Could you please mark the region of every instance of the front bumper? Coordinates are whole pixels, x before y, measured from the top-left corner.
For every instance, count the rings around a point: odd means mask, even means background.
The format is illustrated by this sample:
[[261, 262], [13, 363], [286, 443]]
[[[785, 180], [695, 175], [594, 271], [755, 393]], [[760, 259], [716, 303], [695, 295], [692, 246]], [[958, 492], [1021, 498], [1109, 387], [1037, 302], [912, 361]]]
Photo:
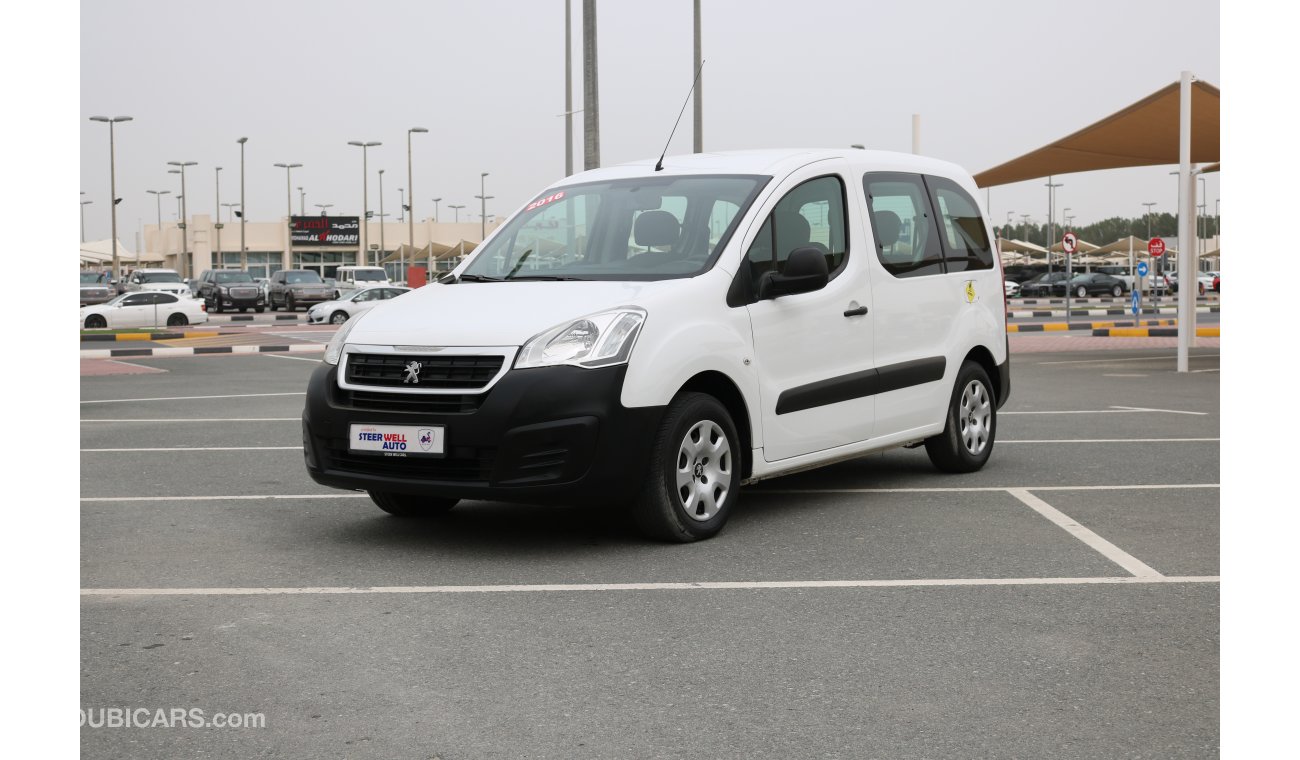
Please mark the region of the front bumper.
[[254, 296], [237, 298], [225, 293], [217, 292], [212, 299], [214, 303], [223, 308], [246, 308], [265, 307], [265, 301], [264, 297], [260, 292]]
[[[455, 498], [540, 503], [617, 503], [633, 496], [641, 486], [664, 407], [626, 408], [619, 402], [626, 365], [592, 370], [573, 367], [552, 367], [508, 371], [487, 393], [441, 396], [348, 391], [337, 387], [337, 366], [320, 365], [310, 378], [303, 415], [304, 455], [308, 473], [317, 483], [343, 489], [383, 491]], [[351, 423], [443, 426], [447, 456], [440, 458], [379, 456], [348, 451]]]

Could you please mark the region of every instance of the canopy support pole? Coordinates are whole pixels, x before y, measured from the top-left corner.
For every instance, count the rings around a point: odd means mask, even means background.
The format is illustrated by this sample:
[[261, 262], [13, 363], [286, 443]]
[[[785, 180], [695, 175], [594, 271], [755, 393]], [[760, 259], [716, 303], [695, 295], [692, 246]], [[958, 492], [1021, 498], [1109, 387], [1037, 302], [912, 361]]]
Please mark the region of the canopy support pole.
[[1179, 211], [1178, 319], [1177, 372], [1189, 373], [1189, 354], [1195, 332], [1195, 302], [1197, 291], [1197, 268], [1195, 262], [1196, 232], [1196, 188], [1191, 163], [1191, 151], [1192, 73], [1184, 70], [1181, 74], [1180, 96], [1179, 152], [1180, 160], [1179, 178], [1182, 207]]

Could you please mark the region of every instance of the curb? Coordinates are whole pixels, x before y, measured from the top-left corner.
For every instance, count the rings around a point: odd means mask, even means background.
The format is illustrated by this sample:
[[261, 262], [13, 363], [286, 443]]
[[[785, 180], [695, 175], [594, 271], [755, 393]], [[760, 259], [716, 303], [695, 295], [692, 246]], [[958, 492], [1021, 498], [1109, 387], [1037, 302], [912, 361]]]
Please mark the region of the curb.
[[301, 315], [295, 314], [273, 314], [269, 315], [265, 314], [221, 314], [209, 313], [209, 322], [217, 321], [220, 319], [227, 319], [232, 322], [249, 322], [253, 321], [258, 317], [264, 318], [270, 315], [276, 322], [299, 321], [304, 321], [308, 318], [305, 313]]
[[117, 334], [95, 334], [81, 335], [80, 340], [84, 342], [142, 341], [150, 341], [210, 337], [216, 335], [211, 331], [189, 331], [187, 332], [121, 333]]
[[[1065, 304], [1066, 298], [1023, 298], [1018, 295], [1007, 299], [1012, 302], [1018, 302], [1024, 305], [1040, 305]], [[1130, 296], [1118, 299], [1110, 298], [1082, 299], [1072, 298], [1071, 301], [1080, 305], [1097, 304], [1107, 304], [1122, 303], [1127, 304], [1131, 302]], [[1200, 296], [1197, 300], [1198, 305], [1218, 305], [1218, 299], [1212, 299]], [[1176, 301], [1176, 298], [1170, 298], [1162, 295], [1162, 299], [1168, 298], [1172, 301]]]
[[[1095, 337], [1178, 337], [1178, 328], [1173, 328], [1130, 328], [1108, 329], [1096, 329], [1091, 333]], [[1203, 327], [1195, 330], [1196, 337], [1220, 337], [1220, 327]]]
[[103, 358], [124, 358], [169, 357], [214, 354], [247, 354], [289, 352], [309, 352], [324, 351], [326, 344], [304, 343], [305, 344], [272, 345], [201, 346], [197, 347], [157, 348], [85, 349], [80, 351], [80, 357], [84, 359]]
[[1023, 325], [1007, 324], [1007, 333], [1050, 332], [1092, 330], [1111, 328], [1160, 327], [1176, 327], [1177, 321], [1172, 319], [1150, 320], [1141, 323], [1129, 322], [1090, 322], [1068, 323], [1064, 322]]

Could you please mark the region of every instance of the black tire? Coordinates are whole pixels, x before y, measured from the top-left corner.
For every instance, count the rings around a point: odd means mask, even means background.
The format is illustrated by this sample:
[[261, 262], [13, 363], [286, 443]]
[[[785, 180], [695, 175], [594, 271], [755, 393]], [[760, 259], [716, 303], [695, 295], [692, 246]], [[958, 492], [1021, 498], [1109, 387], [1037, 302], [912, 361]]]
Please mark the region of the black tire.
[[254, 311], [259, 314], [264, 312], [265, 308], [264, 306], [256, 306], [255, 308], [254, 306]]
[[404, 518], [425, 518], [444, 514], [455, 506], [460, 500], [451, 498], [430, 497], [399, 493], [370, 491], [369, 494], [373, 502], [382, 510], [394, 516]]
[[1123, 296], [1123, 286], [1118, 284], [1113, 287], [1112, 291], [1112, 295], [1117, 298]]
[[[721, 531], [739, 498], [743, 450], [733, 422], [726, 408], [711, 395], [689, 392], [680, 394], [671, 402], [661, 423], [652, 448], [644, 484], [632, 507], [632, 517], [639, 532], [650, 539], [683, 543], [710, 538]], [[687, 459], [683, 469], [682, 458], [687, 456], [688, 436], [698, 436], [693, 440], [702, 441], [703, 455], [716, 450], [719, 432], [726, 445], [727, 452], [710, 462], [710, 457], [701, 455], [695, 462]], [[679, 471], [688, 473], [689, 485], [679, 485]], [[698, 497], [697, 489], [710, 493], [708, 504]], [[691, 502], [690, 512], [682, 494], [684, 488]], [[715, 476], [711, 484], [707, 479], [708, 471]], [[711, 505], [715, 510], [707, 517]]]
[[1086, 287], [1080, 286], [1076, 291], [1077, 297], [1082, 298], [1086, 298], [1088, 294]]
[[[969, 473], [981, 469], [989, 458], [995, 443], [997, 426], [996, 401], [992, 385], [985, 370], [976, 362], [966, 360], [958, 373], [945, 419], [946, 423], [943, 433], [925, 440], [925, 447], [931, 461], [941, 471], [955, 473]], [[972, 419], [975, 415], [963, 415], [963, 402], [968, 399], [974, 403], [972, 411], [984, 410], [985, 416], [972, 433], [976, 450], [972, 451], [966, 444], [966, 431], [976, 424]], [[977, 392], [970, 391], [972, 384], [977, 384], [982, 389]], [[981, 438], [978, 431], [982, 428], [986, 434]], [[980, 403], [981, 399], [987, 401], [987, 409]]]
[[330, 324], [340, 325], [345, 323], [349, 317], [347, 313], [341, 310], [339, 310], [330, 315]]
[[105, 318], [100, 315], [89, 315], [85, 322], [85, 327], [88, 329], [103, 329], [107, 328], [107, 323]]
[[167, 326], [185, 326], [189, 324], [187, 316], [181, 313], [174, 313], [169, 316], [166, 322]]
[[239, 312], [242, 313], [246, 313], [247, 311], [247, 307], [241, 307], [243, 306], [239, 307]]
[[274, 312], [278, 310], [278, 307], [276, 303], [273, 295], [268, 296], [268, 302], [270, 310]]
[[292, 292], [286, 296], [285, 307], [287, 311], [292, 312], [296, 311], [297, 306], [296, 306]]
[[219, 294], [214, 300], [213, 312], [218, 313], [224, 313], [224, 307], [220, 299]]

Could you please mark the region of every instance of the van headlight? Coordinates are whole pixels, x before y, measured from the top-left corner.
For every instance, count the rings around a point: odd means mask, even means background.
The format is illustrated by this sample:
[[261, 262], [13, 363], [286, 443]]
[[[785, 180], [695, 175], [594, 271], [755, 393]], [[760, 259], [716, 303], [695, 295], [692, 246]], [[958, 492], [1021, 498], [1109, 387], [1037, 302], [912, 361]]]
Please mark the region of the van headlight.
[[358, 320], [352, 320], [350, 319], [339, 328], [327, 344], [324, 355], [324, 360], [327, 364], [334, 365], [338, 365], [347, 336], [355, 326]]
[[643, 309], [632, 307], [621, 307], [613, 310], [585, 316], [562, 324], [534, 336], [521, 349], [514, 365], [516, 369], [563, 365], [595, 368], [626, 363], [647, 314]]

